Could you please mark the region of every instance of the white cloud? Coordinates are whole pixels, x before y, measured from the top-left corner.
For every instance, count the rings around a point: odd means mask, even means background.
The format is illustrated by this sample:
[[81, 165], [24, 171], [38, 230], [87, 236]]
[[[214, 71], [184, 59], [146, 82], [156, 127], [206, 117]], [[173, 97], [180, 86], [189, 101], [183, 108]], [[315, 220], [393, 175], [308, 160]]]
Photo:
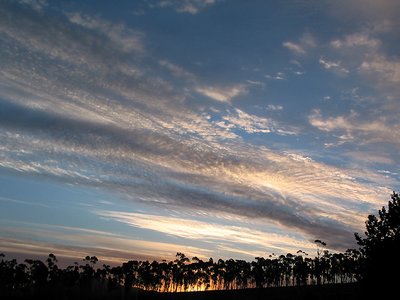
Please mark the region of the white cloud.
[[387, 33], [393, 31], [396, 27], [395, 22], [393, 22], [393, 20], [384, 19], [379, 21], [378, 21], [373, 25], [372, 32], [375, 33]]
[[302, 55], [306, 53], [306, 51], [299, 45], [295, 43], [288, 41], [283, 43], [283, 46], [290, 50], [296, 54], [298, 54]]
[[266, 109], [270, 111], [278, 111], [283, 110], [283, 106], [279, 105], [269, 104]]
[[325, 69], [330, 70], [337, 71], [342, 74], [346, 74], [350, 71], [341, 65], [343, 64], [339, 61], [329, 61], [322, 58], [321, 59], [320, 57], [319, 62]]
[[20, 0], [16, 1], [22, 4], [27, 5], [28, 5], [33, 9], [39, 12], [43, 10], [43, 8], [47, 6], [47, 0]]
[[368, 0], [335, 0], [337, 1], [328, 2], [328, 11], [341, 21], [350, 24], [353, 22], [356, 24], [378, 24], [387, 21], [393, 22], [394, 24], [398, 24], [398, 12], [400, 9], [400, 3], [396, 0], [382, 0], [378, 1]]
[[[0, 235], [0, 245], [3, 252], [20, 253], [32, 255], [41, 255], [46, 256], [50, 253], [55, 253], [58, 257], [80, 259], [89, 254], [97, 256], [102, 262], [111, 262], [115, 264], [124, 262], [132, 258], [132, 253], [135, 253], [135, 258], [148, 260], [164, 258], [167, 259], [173, 259], [175, 253], [183, 251], [186, 255], [202, 257], [210, 252], [206, 249], [202, 249], [177, 243], [158, 242], [149, 240], [141, 240], [134, 237], [125, 236], [108, 232], [82, 228], [60, 226], [49, 224], [27, 223], [19, 222], [18, 227], [12, 227], [2, 226], [2, 231]], [[14, 238], [22, 233], [29, 236], [29, 238], [22, 240]], [[46, 242], [49, 237], [53, 243]], [[42, 239], [45, 235], [46, 239]]]
[[246, 80], [246, 84], [247, 83], [251, 85], [264, 87], [265, 85], [265, 83], [260, 81], [250, 80]]
[[229, 114], [223, 117], [223, 124], [216, 124], [220, 126], [227, 129], [236, 128], [242, 129], [248, 133], [267, 133], [271, 132], [271, 127], [273, 126], [273, 122], [267, 118], [257, 117], [259, 116], [249, 114], [241, 110], [236, 108], [234, 114]]
[[[1, 102], [0, 121], [4, 130], [0, 131], [0, 164], [5, 168], [34, 176], [43, 176], [68, 183], [100, 188], [129, 200], [142, 202], [160, 209], [168, 208], [209, 214], [219, 212], [242, 219], [276, 223], [286, 228], [294, 228], [312, 237], [329, 236], [337, 247], [343, 247], [353, 240], [351, 231], [363, 227], [367, 208], [354, 208], [355, 203], [364, 203], [368, 208], [382, 205], [383, 189], [377, 188], [381, 182], [379, 177], [370, 185], [352, 175], [352, 171], [308, 160], [307, 155], [295, 156], [275, 152], [264, 146], [253, 145], [236, 135], [233, 129], [251, 133], [299, 134], [299, 130], [273, 120], [232, 108], [231, 112], [215, 121], [222, 110], [209, 110], [215, 113], [211, 117], [190, 109], [181, 103], [184, 96], [172, 81], [150, 75], [136, 62], [132, 63], [120, 49], [129, 49], [134, 53], [141, 50], [127, 40], [126, 28], [95, 18], [71, 14], [72, 27], [83, 26], [88, 29], [72, 33], [69, 22], [53, 24], [46, 18], [33, 18], [26, 22], [4, 23], [1, 34], [6, 35], [7, 47], [3, 48], [9, 64], [4, 66], [0, 75], [0, 97], [8, 100]], [[325, 132], [339, 130], [342, 135], [381, 131], [372, 129], [374, 122], [357, 122], [358, 116], [326, 119], [319, 113], [310, 117], [310, 122]], [[188, 87], [214, 100], [225, 103], [247, 92], [247, 85], [205, 86], [196, 82]], [[180, 78], [191, 77], [183, 68], [157, 57], [149, 67], [151, 75], [163, 68]], [[304, 39], [302, 47], [311, 47], [311, 40]], [[53, 25], [57, 34], [48, 34], [49, 25]], [[27, 55], [24, 65], [20, 63], [20, 53]], [[84, 44], [89, 40], [94, 42], [95, 48]], [[127, 47], [119, 49], [118, 44], [127, 42]], [[148, 247], [168, 247], [162, 244], [152, 245]], [[380, 119], [375, 128], [386, 123]], [[113, 240], [108, 240], [105, 244], [111, 247]], [[104, 43], [104, 38], [117, 44]], [[37, 32], [32, 30], [35, 26], [41, 29]], [[129, 71], [138, 68], [141, 72]], [[37, 57], [50, 57], [43, 60]]]
[[214, 100], [222, 102], [231, 102], [233, 98], [247, 93], [247, 89], [245, 85], [244, 85], [238, 84], [240, 85], [236, 85], [228, 87], [220, 87], [204, 86], [200, 86], [194, 89], [199, 93], [202, 94]]
[[394, 160], [392, 159], [387, 155], [383, 153], [366, 152], [358, 151], [350, 151], [345, 153], [345, 155], [349, 157], [353, 160], [359, 162], [363, 164], [371, 165], [372, 164], [382, 164], [391, 165], [395, 164]]
[[382, 142], [390, 144], [400, 144], [400, 123], [388, 125], [384, 119], [368, 120], [363, 119], [359, 114], [353, 111], [347, 116], [328, 117], [324, 118], [319, 110], [314, 110], [309, 117], [310, 124], [322, 131], [329, 132], [343, 132], [338, 138], [344, 141], [348, 141], [366, 143], [377, 143]]
[[188, 80], [196, 80], [196, 76], [193, 74], [185, 70], [181, 67], [174, 64], [166, 60], [160, 60], [159, 63], [162, 67], [164, 67], [170, 71], [176, 77]]
[[213, 5], [218, 1], [216, 0], [163, 0], [158, 3], [159, 8], [160, 7], [170, 7], [174, 8], [177, 12], [182, 13], [197, 14], [208, 7]]
[[387, 176], [395, 176], [399, 175], [399, 173], [393, 172], [386, 170], [379, 170], [376, 172], [383, 174], [385, 174]]
[[122, 50], [127, 52], [132, 51], [143, 51], [142, 33], [128, 29], [122, 24], [117, 25], [99, 18], [96, 18], [78, 13], [70, 13], [66, 15], [69, 18], [70, 22], [87, 28], [97, 30], [109, 37], [111, 41], [117, 44]]
[[367, 58], [370, 58], [362, 62], [360, 67], [360, 71], [365, 74], [372, 75], [376, 76], [381, 83], [400, 84], [400, 60], [390, 60], [382, 55], [374, 55]]
[[[228, 111], [226, 115], [222, 116], [222, 120], [214, 121], [213, 122], [214, 125], [228, 131], [232, 131], [234, 129], [242, 130], [248, 133], [274, 133], [280, 135], [295, 135], [298, 133], [298, 129], [290, 126], [286, 126], [269, 118], [262, 117], [252, 114], [247, 113], [242, 110], [235, 108], [234, 112]], [[279, 106], [273, 106], [275, 110], [279, 110], [282, 108]]]
[[285, 152], [286, 155], [292, 159], [296, 161], [303, 162], [311, 162], [313, 161], [312, 158], [311, 158], [307, 156], [303, 156], [305, 155], [295, 153]]
[[232, 251], [238, 252], [243, 245], [247, 245], [258, 250], [261, 249], [265, 251], [267, 249], [273, 249], [281, 253], [286, 253], [296, 251], [300, 249], [307, 251], [312, 251], [315, 247], [313, 243], [307, 241], [307, 238], [298, 239], [285, 235], [262, 231], [252, 228], [247, 228], [244, 223], [240, 226], [226, 225], [208, 222], [167, 216], [145, 214], [141, 213], [132, 213], [116, 211], [96, 211], [97, 215], [124, 223], [134, 227], [152, 230], [163, 233], [167, 235], [209, 243], [218, 248], [224, 245], [230, 245]]
[[266, 78], [276, 80], [285, 80], [285, 74], [282, 72], [278, 72], [274, 75], [265, 75]]
[[[393, 103], [390, 99], [400, 97], [400, 91], [399, 85], [400, 79], [400, 60], [394, 56], [390, 56], [385, 52], [386, 46], [382, 47], [383, 41], [378, 38], [381, 32], [374, 27], [365, 29], [359, 32], [347, 35], [340, 39], [331, 40], [330, 45], [335, 55], [340, 56], [343, 62], [352, 69], [357, 69], [358, 75], [362, 75], [361, 80], [366, 84], [375, 88], [380, 94], [380, 105], [387, 111], [392, 111]], [[321, 57], [320, 62], [325, 68], [344, 74], [348, 73], [349, 68], [344, 67], [341, 61], [327, 61]], [[381, 24], [392, 24], [392, 22], [387, 20]]]
[[316, 47], [317, 43], [314, 37], [309, 33], [305, 33], [299, 38], [299, 42], [296, 43], [292, 41], [287, 41], [282, 44], [285, 47], [297, 55], [304, 55], [311, 49]]
[[381, 44], [380, 40], [373, 38], [372, 38], [366, 33], [356, 33], [348, 35], [343, 39], [341, 41], [340, 39], [334, 40], [331, 42], [331, 46], [335, 48], [342, 48], [346, 47], [350, 48], [355, 47], [366, 47], [370, 49], [374, 49], [378, 48]]

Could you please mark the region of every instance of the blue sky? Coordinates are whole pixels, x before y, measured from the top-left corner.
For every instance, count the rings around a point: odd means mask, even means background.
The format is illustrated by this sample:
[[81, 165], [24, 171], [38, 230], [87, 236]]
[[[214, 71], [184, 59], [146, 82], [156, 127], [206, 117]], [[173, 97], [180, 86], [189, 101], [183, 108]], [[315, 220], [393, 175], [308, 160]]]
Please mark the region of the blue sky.
[[170, 259], [179, 251], [191, 256], [251, 259], [257, 256], [302, 251], [315, 253], [314, 239], [324, 240], [331, 252], [356, 247], [353, 232], [363, 232], [366, 217], [386, 204], [392, 190], [399, 190], [400, 105], [399, 2], [388, 0], [305, 1], [167, 0], [119, 1], [118, 5], [105, 1], [67, 1], [20, 0], [1, 2], [0, 7], [0, 186], [0, 251], [12, 257], [42, 256], [52, 252], [66, 260], [77, 260], [87, 255], [95, 255], [104, 261], [117, 263], [129, 259]]

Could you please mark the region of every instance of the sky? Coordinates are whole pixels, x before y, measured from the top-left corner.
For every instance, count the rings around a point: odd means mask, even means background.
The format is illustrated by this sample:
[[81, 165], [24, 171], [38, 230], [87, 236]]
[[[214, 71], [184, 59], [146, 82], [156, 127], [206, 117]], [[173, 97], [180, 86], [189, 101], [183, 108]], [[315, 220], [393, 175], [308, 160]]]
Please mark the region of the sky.
[[334, 252], [356, 247], [354, 232], [363, 233], [366, 217], [388, 203], [391, 192], [400, 190], [400, 42], [400, 2], [395, 0], [284, 0], [280, 1], [242, 0], [188, 0], [86, 1], [6, 0], [0, 2], [0, 185], [0, 251], [10, 258], [43, 257], [51, 253], [64, 260], [78, 260], [88, 255], [95, 255], [104, 262], [118, 263], [131, 259], [172, 259], [178, 251], [190, 256], [252, 260], [256, 257], [305, 251], [315, 256], [317, 238], [327, 243], [327, 249]]

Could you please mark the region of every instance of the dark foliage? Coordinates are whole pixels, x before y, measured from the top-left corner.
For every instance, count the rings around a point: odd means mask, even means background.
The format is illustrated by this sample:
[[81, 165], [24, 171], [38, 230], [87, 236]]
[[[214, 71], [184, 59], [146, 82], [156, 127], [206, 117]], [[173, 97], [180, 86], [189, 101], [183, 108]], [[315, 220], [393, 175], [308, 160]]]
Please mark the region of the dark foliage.
[[369, 215], [366, 224], [365, 238], [360, 237], [357, 233], [355, 235], [357, 242], [360, 246], [361, 257], [360, 266], [361, 266], [360, 273], [361, 281], [367, 290], [371, 290], [390, 293], [398, 283], [398, 273], [400, 269], [400, 198], [398, 193], [393, 192], [391, 199], [388, 203], [388, 208], [382, 207], [377, 216], [373, 215]]
[[249, 262], [231, 259], [215, 261], [211, 259], [204, 261], [196, 257], [189, 259], [182, 253], [177, 253], [174, 261], [153, 262], [132, 260], [115, 267], [105, 265], [96, 269], [97, 258], [88, 256], [83, 259], [81, 264], [76, 263], [63, 269], [57, 267], [57, 259], [54, 254], [50, 254], [45, 263], [39, 260], [26, 259], [24, 264], [18, 264], [16, 260], [5, 260], [3, 254], [0, 264], [0, 289], [10, 294], [17, 292], [29, 295], [44, 297], [44, 291], [51, 295], [72, 295], [76, 292], [80, 295], [107, 295], [116, 290], [129, 294], [134, 289], [163, 292], [174, 292], [212, 290], [231, 290], [252, 288], [299, 286], [355, 282], [357, 275], [358, 252], [350, 250], [344, 253], [331, 254], [326, 250], [319, 250], [318, 257], [308, 258], [306, 253], [300, 250], [296, 255], [290, 254], [267, 258], [257, 257], [255, 261]]

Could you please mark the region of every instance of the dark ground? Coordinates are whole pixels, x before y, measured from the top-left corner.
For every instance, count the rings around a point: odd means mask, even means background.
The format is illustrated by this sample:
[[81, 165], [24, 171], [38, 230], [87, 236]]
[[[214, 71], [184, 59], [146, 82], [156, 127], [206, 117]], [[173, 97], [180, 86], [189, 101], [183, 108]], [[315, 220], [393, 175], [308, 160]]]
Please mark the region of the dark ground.
[[[339, 284], [337, 285], [311, 286], [295, 287], [270, 288], [262, 289], [252, 289], [221, 291], [194, 292], [178, 293], [173, 293], [153, 294], [151, 293], [143, 294], [139, 291], [137, 299], [140, 300], [220, 300], [248, 300], [269, 299], [273, 300], [278, 299], [286, 300], [290, 299], [311, 300], [321, 299], [332, 300], [362, 299], [359, 294], [359, 290], [358, 285], [352, 284]], [[132, 296], [135, 300], [135, 291]]]
[[148, 292], [140, 290], [133, 290], [124, 294], [122, 290], [115, 290], [105, 295], [94, 292], [90, 293], [80, 294], [73, 292], [66, 294], [60, 291], [56, 292], [49, 292], [43, 291], [34, 295], [23, 294], [15, 295], [0, 295], [0, 298], [4, 300], [13, 299], [13, 300], [42, 299], [78, 300], [82, 299], [103, 300], [174, 300], [259, 300], [263, 299], [274, 300], [287, 300], [291, 299], [308, 300], [317, 300], [321, 299], [328, 300], [332, 300], [369, 299], [361, 295], [360, 287], [356, 284], [339, 284], [335, 285], [308, 286], [296, 287], [289, 287], [273, 288], [218, 291], [191, 292], [171, 293], [166, 293]]

